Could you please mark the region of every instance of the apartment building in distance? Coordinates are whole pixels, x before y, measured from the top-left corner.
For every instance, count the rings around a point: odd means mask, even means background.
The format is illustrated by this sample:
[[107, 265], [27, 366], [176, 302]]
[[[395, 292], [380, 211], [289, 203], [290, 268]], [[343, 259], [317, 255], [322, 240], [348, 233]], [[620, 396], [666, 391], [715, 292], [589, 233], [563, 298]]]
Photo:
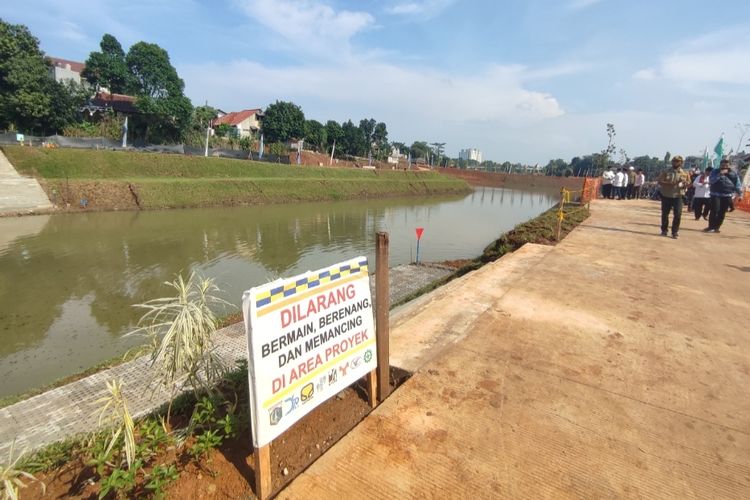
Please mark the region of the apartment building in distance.
[[473, 148], [468, 149], [464, 149], [459, 152], [459, 159], [468, 160], [473, 160], [481, 164], [483, 160], [481, 151]]

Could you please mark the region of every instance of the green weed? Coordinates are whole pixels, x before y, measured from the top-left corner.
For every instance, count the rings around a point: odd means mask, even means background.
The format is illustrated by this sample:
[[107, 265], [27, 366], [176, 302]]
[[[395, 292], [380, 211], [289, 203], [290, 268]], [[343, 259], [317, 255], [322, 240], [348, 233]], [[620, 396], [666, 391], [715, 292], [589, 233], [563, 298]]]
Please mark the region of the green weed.
[[165, 497], [164, 487], [178, 478], [179, 474], [174, 463], [168, 466], [161, 464], [154, 467], [148, 477], [148, 481], [145, 485], [146, 489], [151, 491], [156, 499], [160, 499]]

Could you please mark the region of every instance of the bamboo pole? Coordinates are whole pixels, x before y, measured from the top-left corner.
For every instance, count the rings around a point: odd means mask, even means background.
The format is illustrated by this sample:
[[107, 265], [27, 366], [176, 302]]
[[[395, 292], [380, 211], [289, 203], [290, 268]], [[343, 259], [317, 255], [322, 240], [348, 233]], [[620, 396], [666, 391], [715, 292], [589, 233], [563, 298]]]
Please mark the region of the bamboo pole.
[[390, 392], [389, 367], [389, 316], [390, 302], [389, 279], [389, 235], [385, 232], [377, 232], [376, 255], [376, 334], [377, 356], [377, 387], [378, 399], [381, 403], [387, 398]]
[[558, 217], [556, 231], [556, 241], [560, 242], [561, 234], [561, 226], [564, 215], [565, 190], [566, 189], [561, 188], [560, 202], [559, 204]]

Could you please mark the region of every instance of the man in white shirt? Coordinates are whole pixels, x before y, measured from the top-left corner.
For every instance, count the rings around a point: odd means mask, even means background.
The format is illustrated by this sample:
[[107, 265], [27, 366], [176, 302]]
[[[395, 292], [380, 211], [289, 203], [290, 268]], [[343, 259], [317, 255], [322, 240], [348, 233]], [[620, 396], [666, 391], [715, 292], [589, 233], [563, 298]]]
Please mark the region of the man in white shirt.
[[710, 184], [709, 180], [712, 167], [707, 167], [704, 172], [704, 173], [696, 177], [693, 183], [695, 189], [693, 197], [693, 208], [695, 220], [698, 220], [702, 216], [704, 220], [708, 220], [708, 216], [710, 211], [711, 200], [710, 195]]
[[621, 168], [618, 168], [613, 180], [613, 184], [614, 190], [618, 200], [623, 199], [623, 190], [624, 180], [626, 179], [626, 175], [623, 173]]
[[643, 190], [645, 182], [645, 175], [642, 169], [639, 168], [636, 173], [635, 182], [635, 196], [637, 200], [643, 197]]

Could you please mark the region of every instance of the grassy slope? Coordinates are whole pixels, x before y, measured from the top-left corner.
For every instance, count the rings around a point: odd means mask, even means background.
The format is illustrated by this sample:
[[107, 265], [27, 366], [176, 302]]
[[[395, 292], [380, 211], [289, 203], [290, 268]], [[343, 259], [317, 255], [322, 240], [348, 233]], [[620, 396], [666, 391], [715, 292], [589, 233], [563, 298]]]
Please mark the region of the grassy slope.
[[101, 150], [45, 149], [10, 146], [2, 148], [9, 160], [20, 173], [41, 178], [48, 194], [57, 193], [56, 200], [74, 205], [83, 197], [91, 201], [89, 208], [131, 208], [130, 185], [137, 192], [141, 208], [158, 208], [345, 199], [399, 195], [465, 192], [470, 190], [465, 182], [432, 172], [380, 171], [348, 168], [303, 167], [219, 158], [211, 158]]

